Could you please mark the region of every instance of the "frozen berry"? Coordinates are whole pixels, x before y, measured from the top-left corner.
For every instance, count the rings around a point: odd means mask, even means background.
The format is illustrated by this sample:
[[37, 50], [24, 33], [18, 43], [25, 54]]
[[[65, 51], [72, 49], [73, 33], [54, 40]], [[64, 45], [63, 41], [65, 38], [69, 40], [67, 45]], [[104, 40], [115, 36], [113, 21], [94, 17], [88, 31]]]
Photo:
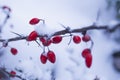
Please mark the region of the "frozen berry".
[[56, 35], [58, 36], [54, 36], [52, 39], [52, 43], [55, 43], [56, 44], [61, 42], [62, 40], [62, 36]]
[[90, 68], [92, 64], [92, 55], [91, 54], [87, 54], [85, 58], [85, 62], [87, 67]]
[[39, 38], [43, 45], [45, 46], [49, 46], [52, 42], [52, 40], [50, 39], [45, 38], [47, 37], [43, 37]]
[[29, 35], [27, 39], [29, 41], [31, 41], [36, 40], [36, 39], [38, 35], [36, 31], [32, 31]]
[[16, 55], [18, 52], [16, 48], [11, 48], [11, 53], [14, 55]]
[[82, 57], [85, 58], [87, 56], [85, 55], [91, 54], [91, 50], [88, 48], [87, 48], [83, 50], [82, 53]]
[[79, 42], [80, 44], [81, 40], [80, 36], [73, 36], [73, 39], [74, 43], [78, 44]]
[[40, 19], [36, 18], [32, 18], [29, 22], [29, 24], [34, 25], [39, 23]]
[[51, 40], [46, 40], [46, 41], [41, 43], [45, 46], [49, 46], [52, 42]]
[[48, 51], [47, 56], [48, 60], [52, 63], [55, 63], [56, 59], [55, 53], [52, 51]]
[[41, 37], [39, 38], [42, 43], [46, 42], [46, 41], [45, 37]]
[[47, 61], [47, 57], [43, 52], [40, 56], [40, 59], [43, 64], [45, 64]]
[[91, 39], [89, 35], [88, 36], [87, 34], [83, 36], [82, 39], [85, 43], [86, 42], [90, 41], [90, 39]]

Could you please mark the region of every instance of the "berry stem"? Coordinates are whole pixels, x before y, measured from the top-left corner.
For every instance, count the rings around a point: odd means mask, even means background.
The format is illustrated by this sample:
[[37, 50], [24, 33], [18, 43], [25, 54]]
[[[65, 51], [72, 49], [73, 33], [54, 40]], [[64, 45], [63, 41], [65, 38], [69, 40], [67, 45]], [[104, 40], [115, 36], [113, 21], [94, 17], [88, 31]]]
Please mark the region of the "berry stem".
[[45, 47], [43, 47], [43, 53], [45, 53]]
[[94, 43], [92, 39], [91, 40], [90, 39], [91, 43], [90, 49], [92, 50]]
[[48, 51], [50, 51], [49, 47], [47, 46]]
[[69, 40], [68, 44], [69, 46], [72, 40], [72, 33], [70, 36], [70, 40]]

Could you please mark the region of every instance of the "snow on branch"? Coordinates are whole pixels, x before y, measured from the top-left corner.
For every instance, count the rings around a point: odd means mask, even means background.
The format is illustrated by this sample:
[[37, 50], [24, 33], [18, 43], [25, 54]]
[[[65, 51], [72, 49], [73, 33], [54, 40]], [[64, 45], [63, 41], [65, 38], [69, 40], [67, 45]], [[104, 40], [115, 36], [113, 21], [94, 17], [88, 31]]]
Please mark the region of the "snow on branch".
[[[110, 27], [106, 25], [101, 26], [93, 25], [81, 28], [79, 28], [71, 30], [67, 30], [67, 29], [59, 31], [53, 33], [52, 36], [61, 35], [63, 35], [71, 33], [80, 33], [91, 30], [105, 30], [110, 33], [111, 33], [118, 29], [119, 27], [120, 29], [120, 23], [116, 25], [112, 28], [108, 28]], [[23, 40], [27, 40], [28, 36], [20, 36], [16, 37], [7, 39], [8, 42], [16, 41]], [[7, 40], [5, 39], [0, 39], [0, 42], [4, 42]], [[47, 36], [47, 34], [45, 35], [38, 35], [38, 37], [42, 37]]]

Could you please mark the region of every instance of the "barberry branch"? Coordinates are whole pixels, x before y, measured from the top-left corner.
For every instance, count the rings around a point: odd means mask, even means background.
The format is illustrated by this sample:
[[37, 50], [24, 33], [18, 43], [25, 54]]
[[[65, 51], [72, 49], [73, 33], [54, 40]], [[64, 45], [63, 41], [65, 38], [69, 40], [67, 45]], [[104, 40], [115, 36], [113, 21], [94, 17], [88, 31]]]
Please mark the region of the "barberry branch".
[[[63, 35], [71, 33], [81, 33], [85, 31], [94, 30], [105, 30], [110, 33], [114, 32], [115, 31], [119, 28], [120, 28], [120, 23], [116, 25], [112, 28], [108, 28], [110, 27], [106, 25], [101, 26], [93, 25], [81, 28], [74, 29], [69, 32], [68, 30], [64, 30], [58, 31], [53, 33], [52, 36], [61, 35]], [[16, 37], [7, 39], [8, 42], [16, 41], [23, 40], [27, 40], [28, 36], [18, 36], [20, 37]], [[47, 36], [47, 34], [45, 35], [38, 35], [38, 37], [42, 37]], [[6, 39], [0, 39], [0, 42], [2, 42], [6, 41]]]

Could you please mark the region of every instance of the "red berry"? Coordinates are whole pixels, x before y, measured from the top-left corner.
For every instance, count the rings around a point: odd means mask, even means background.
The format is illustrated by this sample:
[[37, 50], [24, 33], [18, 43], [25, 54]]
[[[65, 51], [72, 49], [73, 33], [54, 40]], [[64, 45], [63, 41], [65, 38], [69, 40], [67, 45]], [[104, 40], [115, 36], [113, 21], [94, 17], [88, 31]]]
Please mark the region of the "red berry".
[[85, 58], [85, 62], [87, 67], [90, 68], [92, 64], [92, 55], [91, 54], [87, 54]]
[[86, 42], [90, 41], [90, 39], [91, 39], [89, 35], [88, 36], [87, 34], [83, 36], [82, 39], [85, 43]]
[[29, 41], [31, 41], [36, 40], [36, 39], [38, 35], [36, 31], [32, 31], [29, 35], [27, 39]]
[[74, 43], [78, 44], [79, 42], [80, 44], [81, 40], [80, 36], [73, 36], [73, 39]]
[[16, 48], [11, 48], [11, 53], [14, 55], [16, 55], [18, 52]]
[[52, 40], [48, 39], [44, 38], [46, 37], [43, 37], [39, 38], [43, 45], [45, 46], [49, 46], [52, 42]]
[[29, 24], [34, 25], [38, 23], [39, 23], [40, 19], [36, 18], [32, 18], [29, 22]]
[[56, 44], [61, 42], [62, 40], [62, 36], [56, 35], [58, 36], [53, 37], [52, 39], [52, 43], [55, 43]]
[[51, 40], [47, 40], [47, 41], [41, 43], [45, 46], [49, 46], [52, 42]]
[[82, 53], [82, 57], [84, 58], [89, 54], [91, 54], [91, 50], [87, 48], [83, 50]]
[[11, 77], [15, 77], [16, 73], [15, 71], [11, 71], [10, 73]]
[[46, 40], [41, 43], [45, 46], [49, 46], [52, 42], [51, 40]]
[[52, 51], [48, 51], [47, 56], [48, 60], [52, 63], [55, 63], [56, 59], [55, 53]]
[[3, 6], [2, 9], [8, 9], [11, 13], [11, 8], [10, 8], [7, 6]]
[[41, 37], [39, 38], [42, 43], [46, 42], [46, 39], [43, 37]]
[[47, 57], [43, 52], [40, 56], [40, 59], [43, 64], [45, 64], [47, 61]]

